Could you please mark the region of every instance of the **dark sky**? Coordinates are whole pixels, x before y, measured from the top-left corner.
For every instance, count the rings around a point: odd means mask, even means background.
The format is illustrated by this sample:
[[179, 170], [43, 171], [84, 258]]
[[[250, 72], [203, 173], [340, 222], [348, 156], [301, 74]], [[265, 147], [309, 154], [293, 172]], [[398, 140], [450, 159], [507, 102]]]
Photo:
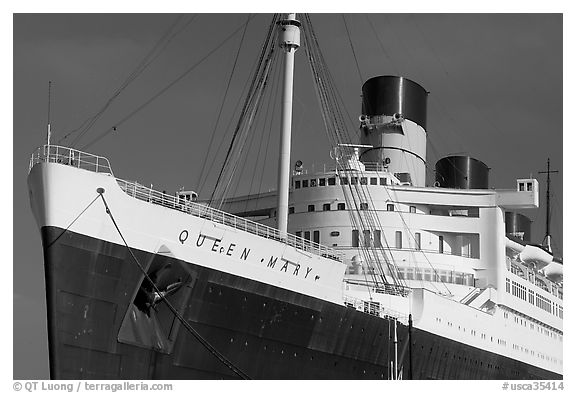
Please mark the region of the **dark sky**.
[[[563, 255], [562, 228], [563, 47], [562, 14], [363, 14], [345, 15], [350, 37], [346, 33], [342, 14], [312, 14], [312, 20], [325, 57], [345, 103], [345, 111], [355, 120], [359, 114], [361, 82], [371, 76], [393, 74], [409, 77], [430, 91], [428, 110], [428, 163], [431, 175], [436, 160], [451, 153], [465, 153], [483, 161], [490, 169], [490, 187], [515, 188], [515, 178], [534, 176], [540, 181], [541, 206], [544, 206], [545, 178], [536, 173], [545, 169], [548, 156], [559, 175], [553, 175], [552, 232], [554, 249]], [[29, 157], [35, 148], [45, 143], [47, 115], [47, 84], [52, 80], [52, 115], [53, 144], [99, 111], [178, 17], [172, 14], [36, 14], [15, 14], [13, 43], [14, 205], [14, 378], [48, 378], [48, 370], [42, 253], [39, 233], [29, 207], [26, 183]], [[183, 186], [200, 192], [206, 198], [221, 163], [222, 151], [215, 153], [262, 43], [271, 15], [257, 15], [248, 25], [217, 131], [213, 131], [243, 30], [168, 91], [87, 149], [109, 158], [116, 176], [172, 192]], [[103, 134], [204, 56], [247, 20], [247, 14], [201, 14], [183, 29], [148, 68], [120, 94], [77, 146], [81, 147]], [[305, 164], [329, 162], [329, 150], [303, 49], [297, 52], [292, 149], [292, 162], [300, 158]], [[238, 193], [264, 191], [275, 188], [277, 137], [262, 128], [252, 142], [249, 158], [242, 171], [249, 179], [234, 188]], [[542, 241], [545, 223], [544, 208], [523, 212], [532, 218], [532, 241]], [[199, 179], [202, 162], [216, 160], [203, 188]], [[192, 16], [183, 15], [178, 26], [183, 26]], [[212, 134], [215, 146], [206, 155]], [[351, 39], [358, 63], [358, 70], [350, 45]], [[73, 141], [78, 131], [64, 141]]]

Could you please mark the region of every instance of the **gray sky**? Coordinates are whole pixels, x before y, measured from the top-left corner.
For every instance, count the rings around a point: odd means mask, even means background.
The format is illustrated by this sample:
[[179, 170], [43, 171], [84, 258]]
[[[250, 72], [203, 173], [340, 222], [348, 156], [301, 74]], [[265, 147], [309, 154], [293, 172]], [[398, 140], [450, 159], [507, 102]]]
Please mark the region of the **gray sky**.
[[[534, 175], [540, 182], [541, 206], [544, 206], [545, 178], [536, 173], [545, 169], [548, 156], [553, 168], [561, 172], [553, 177], [552, 232], [554, 248], [562, 256], [562, 133], [562, 14], [433, 14], [369, 14], [357, 14], [345, 16], [363, 80], [376, 75], [397, 74], [415, 80], [430, 92], [428, 111], [428, 164], [432, 171], [436, 160], [450, 153], [466, 153], [490, 166], [490, 187], [514, 188], [516, 178]], [[29, 156], [35, 148], [45, 143], [48, 81], [53, 81], [52, 110], [53, 144], [97, 112], [178, 16], [170, 14], [119, 15], [21, 14], [14, 15], [14, 167], [14, 378], [48, 378], [48, 370], [42, 253], [39, 233], [29, 207], [26, 183]], [[205, 157], [239, 42], [242, 31], [163, 95], [87, 150], [109, 158], [116, 176], [173, 192], [181, 186], [199, 191], [206, 198], [221, 163], [222, 152]], [[205, 55], [248, 18], [243, 14], [201, 14], [174, 38], [163, 53], [116, 100], [77, 146], [81, 147], [117, 123]], [[305, 164], [329, 162], [329, 150], [303, 49], [297, 53], [292, 150], [292, 162], [300, 158]], [[312, 18], [320, 44], [351, 118], [359, 116], [361, 82], [341, 14], [313, 14]], [[249, 24], [214, 141], [218, 146], [260, 47], [271, 15], [257, 15]], [[275, 187], [277, 138], [262, 131], [255, 136], [244, 171], [247, 179], [236, 191], [266, 191]], [[544, 234], [545, 210], [523, 212], [533, 219], [532, 240], [540, 242]], [[203, 160], [216, 156], [216, 161], [204, 187], [200, 188], [198, 180]]]

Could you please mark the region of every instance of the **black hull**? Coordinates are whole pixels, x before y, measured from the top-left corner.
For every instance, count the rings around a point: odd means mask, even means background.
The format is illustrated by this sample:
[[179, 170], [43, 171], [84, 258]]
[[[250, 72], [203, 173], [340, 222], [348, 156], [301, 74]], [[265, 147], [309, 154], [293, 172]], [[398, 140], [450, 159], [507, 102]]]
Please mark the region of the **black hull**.
[[[173, 316], [161, 302], [151, 311], [142, 306], [142, 274], [125, 247], [57, 228], [43, 227], [42, 232], [46, 275], [50, 373], [52, 379], [226, 379], [238, 377], [204, 347]], [[185, 285], [168, 298], [199, 333], [232, 363], [252, 379], [388, 379], [394, 349], [390, 335], [394, 322], [273, 286], [154, 254], [133, 250], [138, 259], [149, 272], [172, 263], [162, 280], [180, 279]], [[417, 379], [562, 379], [560, 375], [413, 328], [412, 339], [412, 378]], [[407, 327], [398, 324], [398, 352], [405, 380], [411, 375], [407, 346]]]

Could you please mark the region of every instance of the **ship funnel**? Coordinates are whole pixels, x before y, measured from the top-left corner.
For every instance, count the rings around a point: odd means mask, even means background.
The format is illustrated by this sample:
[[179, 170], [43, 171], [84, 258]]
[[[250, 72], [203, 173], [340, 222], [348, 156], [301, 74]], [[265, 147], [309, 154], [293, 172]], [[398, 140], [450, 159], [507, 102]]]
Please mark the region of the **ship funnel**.
[[505, 230], [507, 238], [516, 238], [527, 243], [531, 242], [531, 225], [532, 221], [526, 216], [522, 214], [514, 212], [505, 212]]
[[488, 177], [489, 168], [482, 162], [469, 156], [449, 156], [441, 159], [435, 165], [436, 174], [435, 178], [436, 180], [435, 184], [443, 188], [466, 189], [488, 189], [489, 175]]
[[363, 151], [360, 158], [363, 163], [376, 163], [378, 167], [382, 167], [384, 161], [388, 161], [388, 171], [394, 173], [403, 184], [410, 184], [416, 186], [425, 186], [426, 144], [426, 103], [428, 94], [424, 88], [415, 82], [403, 77], [393, 76], [379, 76], [367, 80], [362, 87], [361, 144], [374, 146]]

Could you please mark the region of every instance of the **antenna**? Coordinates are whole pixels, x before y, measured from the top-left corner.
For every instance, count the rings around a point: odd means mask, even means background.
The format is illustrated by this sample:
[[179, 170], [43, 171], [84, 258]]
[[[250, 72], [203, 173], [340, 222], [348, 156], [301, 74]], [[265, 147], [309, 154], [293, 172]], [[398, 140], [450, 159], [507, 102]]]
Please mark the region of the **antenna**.
[[47, 145], [50, 146], [51, 134], [51, 85], [51, 81], [49, 81], [48, 86], [48, 115], [47, 134]]
[[550, 157], [547, 160], [547, 171], [539, 171], [538, 173], [547, 173], [547, 182], [546, 205], [546, 232], [545, 237], [543, 242], [543, 246], [550, 252], [552, 252], [551, 247], [550, 223], [550, 173], [558, 173], [558, 170], [550, 171]]

